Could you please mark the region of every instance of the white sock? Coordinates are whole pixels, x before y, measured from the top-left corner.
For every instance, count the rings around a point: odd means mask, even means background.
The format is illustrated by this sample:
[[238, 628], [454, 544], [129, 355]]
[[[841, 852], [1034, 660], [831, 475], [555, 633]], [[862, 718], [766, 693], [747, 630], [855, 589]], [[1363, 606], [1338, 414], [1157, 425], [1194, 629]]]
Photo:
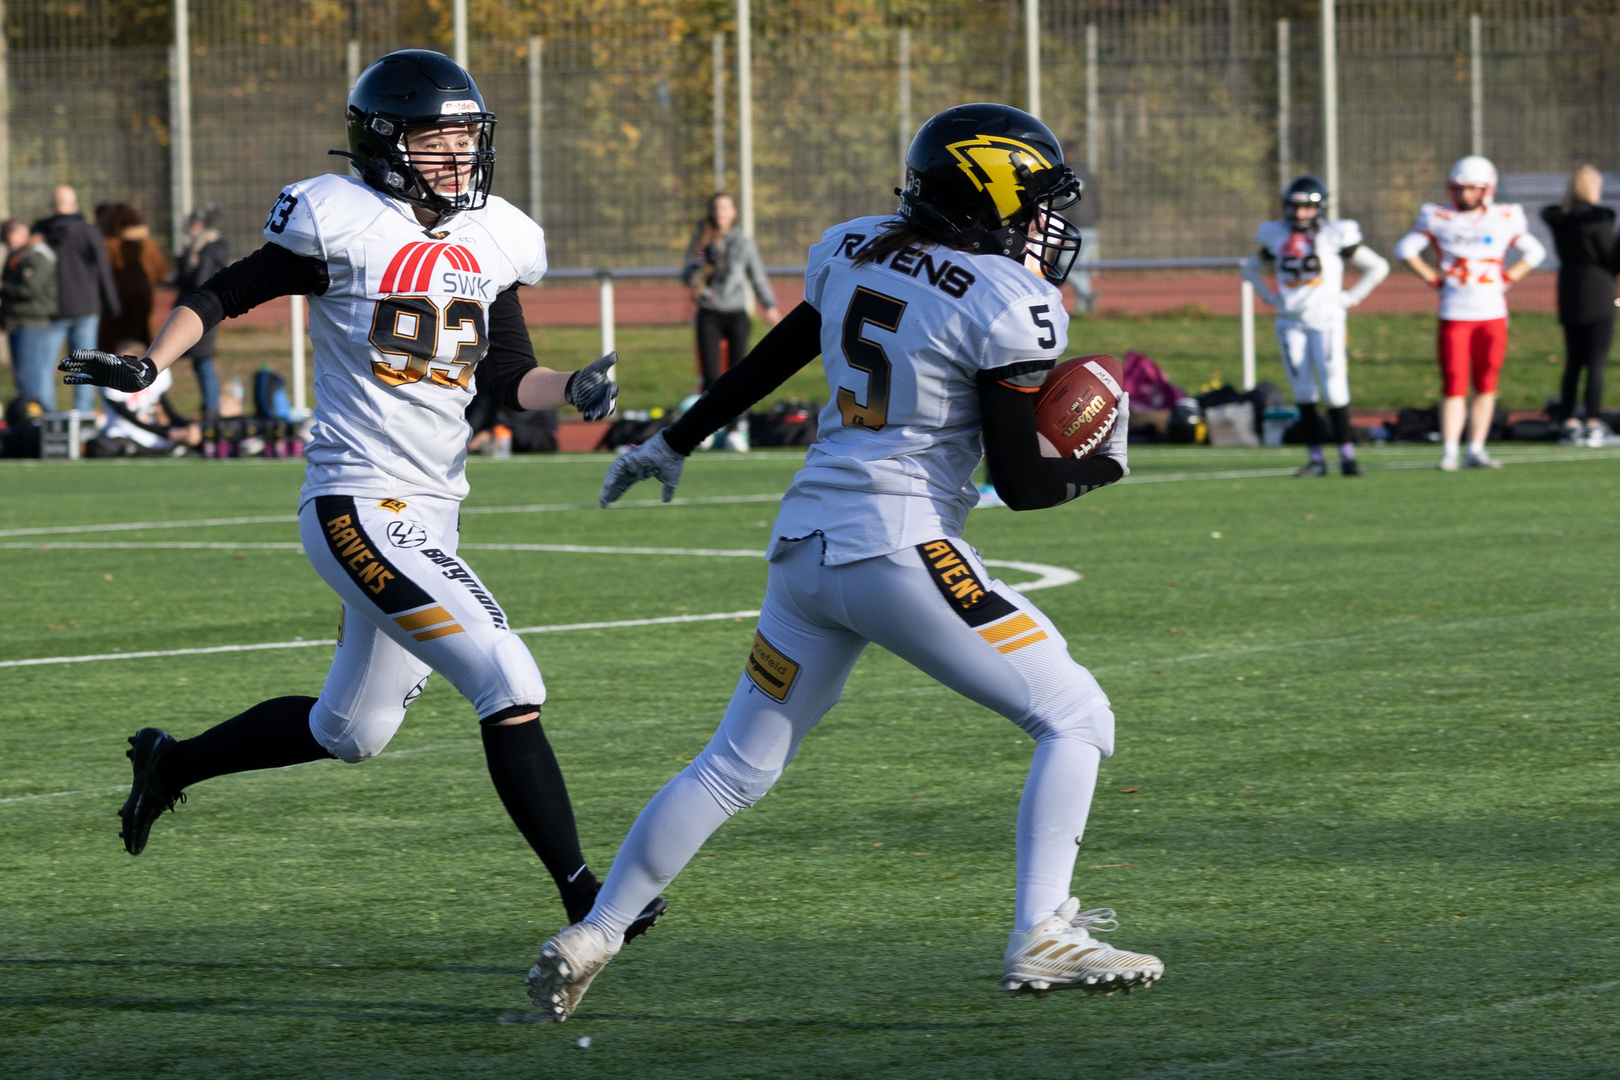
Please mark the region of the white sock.
[[730, 815], [688, 766], [653, 797], [637, 818], [615, 858], [607, 878], [586, 921], [601, 930], [612, 948], [622, 944], [625, 929], [677, 874]]
[[1073, 733], [1058, 733], [1038, 739], [1020, 806], [1017, 827], [1017, 861], [1015, 931], [1025, 931], [1047, 919], [1070, 895], [1074, 866], [1097, 780], [1102, 751]]
[[1483, 441], [1471, 441], [1468, 446], [1469, 454], [1480, 455], [1485, 454], [1485, 445]]
[[1448, 442], [1443, 444], [1443, 458], [1456, 459], [1459, 455], [1459, 444], [1455, 442]]

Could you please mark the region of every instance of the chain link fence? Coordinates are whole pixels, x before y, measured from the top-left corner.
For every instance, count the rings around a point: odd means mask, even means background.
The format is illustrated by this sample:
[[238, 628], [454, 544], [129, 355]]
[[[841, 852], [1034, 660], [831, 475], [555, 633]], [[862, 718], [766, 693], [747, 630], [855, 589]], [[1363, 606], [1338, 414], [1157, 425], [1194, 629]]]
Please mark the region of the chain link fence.
[[[1248, 250], [1256, 223], [1274, 214], [1283, 171], [1323, 170], [1319, 4], [1276, 0], [1045, 0], [1041, 27], [1043, 114], [1076, 159], [1093, 161], [1103, 213], [1100, 246], [1107, 258], [1233, 255]], [[556, 267], [669, 266], [677, 261], [716, 179], [715, 131], [721, 133], [724, 187], [738, 184], [734, 6], [720, 0], [543, 0], [538, 4], [472, 2], [469, 64], [500, 121], [495, 191], [542, 219]], [[1480, 16], [1483, 148], [1505, 174], [1566, 172], [1577, 160], [1620, 169], [1620, 7], [1577, 0], [1342, 0], [1337, 4], [1341, 205], [1385, 252], [1425, 200], [1443, 196], [1445, 169], [1472, 146], [1473, 14]], [[1027, 101], [1022, 5], [1014, 0], [790, 0], [756, 7], [752, 29], [756, 230], [767, 263], [796, 264], [828, 224], [893, 208], [905, 131], [945, 106], [969, 100]], [[450, 49], [449, 0], [192, 0], [190, 42], [195, 203], [219, 205], [236, 253], [256, 247], [263, 217], [284, 182], [345, 167], [325, 151], [343, 147], [344, 97], [355, 67], [405, 45]], [[85, 204], [130, 202], [167, 238], [176, 197], [170, 150], [173, 116], [171, 5], [149, 0], [14, 0], [6, 6], [10, 210], [22, 217], [43, 216], [53, 184], [75, 183]], [[723, 94], [714, 96], [717, 34]]]

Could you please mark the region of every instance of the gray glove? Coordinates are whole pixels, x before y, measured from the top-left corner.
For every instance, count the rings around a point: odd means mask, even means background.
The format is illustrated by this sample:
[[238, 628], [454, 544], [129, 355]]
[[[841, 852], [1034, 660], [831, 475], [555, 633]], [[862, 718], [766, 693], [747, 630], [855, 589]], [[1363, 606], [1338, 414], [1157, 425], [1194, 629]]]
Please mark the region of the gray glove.
[[605, 418], [613, 412], [619, 390], [617, 383], [609, 376], [610, 369], [618, 362], [616, 351], [602, 357], [571, 374], [565, 386], [565, 400], [577, 408], [585, 420], [597, 420]]
[[64, 383], [71, 385], [85, 384], [105, 387], [125, 393], [135, 393], [152, 385], [159, 372], [153, 360], [128, 355], [118, 355], [91, 349], [75, 350], [58, 364], [58, 370], [65, 373]]
[[621, 497], [635, 483], [648, 478], [656, 478], [663, 483], [662, 501], [668, 503], [673, 498], [686, 458], [669, 446], [661, 430], [647, 442], [632, 447], [617, 458], [607, 471], [599, 499], [599, 508], [606, 508]]

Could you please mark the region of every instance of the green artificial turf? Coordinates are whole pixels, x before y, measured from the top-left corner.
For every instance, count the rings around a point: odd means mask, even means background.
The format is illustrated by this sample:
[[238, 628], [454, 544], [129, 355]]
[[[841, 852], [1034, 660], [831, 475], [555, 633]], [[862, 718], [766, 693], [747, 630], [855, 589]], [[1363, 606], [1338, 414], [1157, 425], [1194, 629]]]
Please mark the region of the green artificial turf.
[[[1106, 352], [1121, 356], [1133, 349], [1153, 358], [1183, 390], [1196, 394], [1203, 386], [1241, 382], [1240, 324], [1236, 317], [1193, 314], [1132, 317], [1075, 318], [1070, 327], [1071, 354]], [[1438, 400], [1439, 380], [1435, 357], [1435, 319], [1429, 315], [1355, 315], [1351, 315], [1348, 343], [1353, 404], [1357, 409], [1431, 405]], [[623, 409], [669, 408], [697, 389], [691, 326], [619, 327], [616, 334]], [[1557, 394], [1563, 366], [1563, 334], [1552, 314], [1515, 314], [1500, 391], [1501, 404], [1510, 409], [1540, 409]], [[286, 373], [289, 345], [284, 333], [225, 325], [220, 332], [220, 369], [223, 379], [240, 378], [251, 396], [253, 373], [265, 364]], [[596, 328], [535, 327], [530, 329], [540, 363], [562, 370], [574, 369], [597, 355], [601, 339]], [[1269, 317], [1256, 322], [1257, 377], [1287, 387]], [[771, 396], [770, 401], [792, 399], [825, 401], [828, 389], [818, 361], [812, 363]], [[176, 367], [172, 400], [185, 415], [195, 413], [201, 400], [188, 362]], [[766, 328], [756, 322], [753, 339], [757, 341]], [[1620, 403], [1620, 392], [1610, 389], [1609, 402]]]
[[[1119, 944], [1163, 956], [1167, 978], [1143, 995], [1007, 1000], [995, 981], [1011, 913], [1013, 815], [1032, 746], [1022, 732], [874, 648], [769, 798], [731, 821], [668, 890], [671, 915], [598, 978], [576, 1020], [557, 1028], [530, 1024], [520, 979], [562, 913], [549, 883], [492, 794], [470, 708], [436, 677], [385, 755], [357, 767], [330, 762], [206, 781], [156, 827], [143, 857], [122, 853], [114, 814], [128, 787], [123, 736], [148, 723], [187, 736], [267, 696], [318, 691], [331, 650], [325, 646], [0, 668], [0, 1077], [1077, 1077], [1582, 1078], [1620, 1075], [1615, 1059], [1620, 735], [1613, 721], [1620, 457], [1610, 451], [1507, 450], [1501, 473], [1439, 474], [1428, 450], [1373, 450], [1366, 479], [1293, 480], [1296, 452], [1142, 448], [1130, 482], [1049, 512], [974, 511], [966, 535], [986, 556], [1076, 569], [1083, 580], [1032, 594], [1113, 697], [1119, 750], [1104, 766], [1075, 881], [1082, 904], [1119, 910]], [[0, 661], [331, 638], [338, 604], [293, 549], [290, 521], [19, 535], [13, 529], [292, 515], [301, 475], [293, 463], [168, 461], [0, 466], [0, 543], [10, 544]], [[753, 630], [747, 619], [527, 635], [551, 688], [544, 718], [568, 777], [587, 853], [602, 872], [639, 807], [706, 742], [735, 682]], [[681, 506], [591, 510], [604, 459], [555, 457], [473, 464], [470, 510], [540, 504], [580, 508], [465, 515], [463, 542], [761, 549], [792, 455], [703, 455], [688, 465]], [[765, 564], [741, 558], [467, 550], [517, 627], [750, 610], [762, 595]], [[64, 546], [217, 543], [208, 549]]]

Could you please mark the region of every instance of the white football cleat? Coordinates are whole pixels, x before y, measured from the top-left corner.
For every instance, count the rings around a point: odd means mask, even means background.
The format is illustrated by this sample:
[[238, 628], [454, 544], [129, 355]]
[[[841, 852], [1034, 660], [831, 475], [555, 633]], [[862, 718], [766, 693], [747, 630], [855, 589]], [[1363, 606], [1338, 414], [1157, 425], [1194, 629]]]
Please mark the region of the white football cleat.
[[1501, 469], [1501, 464], [1490, 457], [1486, 451], [1469, 449], [1466, 453], [1464, 459], [1464, 467], [1472, 469]]
[[617, 949], [610, 950], [602, 932], [592, 925], [582, 922], [564, 928], [542, 945], [538, 958], [525, 980], [532, 1001], [540, 1014], [540, 1022], [565, 1022], [576, 1010], [591, 982], [617, 953]]
[[1452, 472], [1459, 471], [1460, 465], [1458, 456], [1454, 454], [1444, 453], [1443, 454], [1438, 464], [1438, 468], [1443, 471]]
[[1090, 993], [1111, 993], [1148, 987], [1163, 976], [1164, 964], [1158, 957], [1124, 951], [1091, 937], [1091, 928], [1106, 933], [1118, 927], [1112, 909], [1096, 909], [1080, 913], [1078, 900], [1071, 897], [1049, 918], [1027, 931], [1011, 933], [1004, 961], [1003, 986], [1013, 997], [1028, 993], [1041, 998], [1052, 990], [1078, 988]]

